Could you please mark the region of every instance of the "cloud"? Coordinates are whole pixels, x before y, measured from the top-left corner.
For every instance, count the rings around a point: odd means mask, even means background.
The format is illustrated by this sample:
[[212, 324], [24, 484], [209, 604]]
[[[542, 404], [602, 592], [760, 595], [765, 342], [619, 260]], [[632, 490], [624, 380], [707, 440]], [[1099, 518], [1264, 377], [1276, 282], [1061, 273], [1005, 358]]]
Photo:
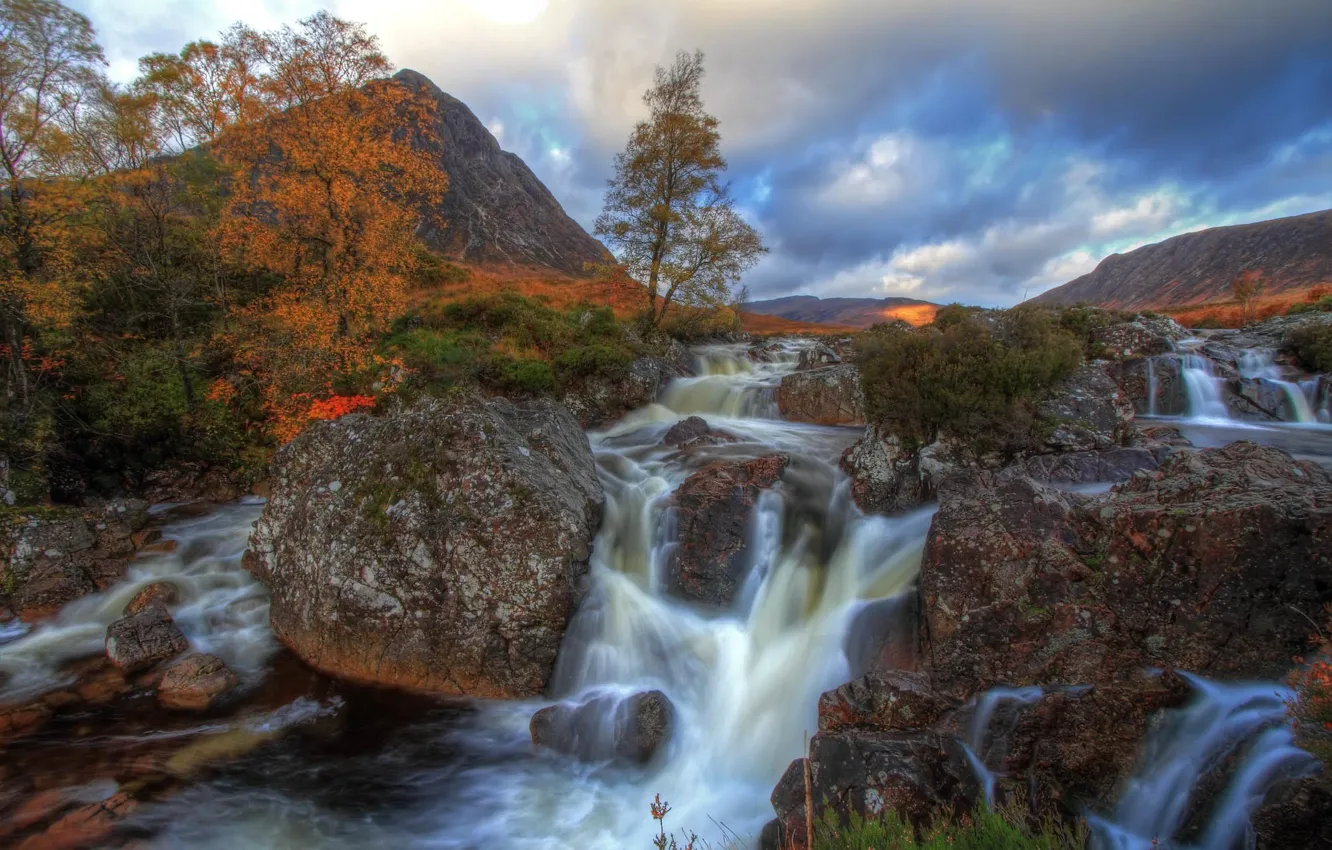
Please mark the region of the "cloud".
[[586, 227], [596, 217], [612, 157], [643, 112], [641, 94], [677, 50], [702, 48], [709, 57], [704, 101], [719, 118], [738, 200], [773, 250], [746, 280], [755, 295], [903, 293], [1002, 304], [1064, 281], [1106, 254], [1187, 229], [1332, 206], [1332, 4], [1322, 0], [1067, 0], [1053, 5], [1045, 0], [673, 0], [637, 4], [614, 0], [331, 0], [240, 0], [228, 3], [179, 0], [71, 0], [98, 26], [116, 74], [132, 75], [136, 56], [210, 34], [240, 17], [260, 28], [295, 19], [325, 4], [338, 15], [366, 22], [397, 65], [422, 71], [485, 118]]

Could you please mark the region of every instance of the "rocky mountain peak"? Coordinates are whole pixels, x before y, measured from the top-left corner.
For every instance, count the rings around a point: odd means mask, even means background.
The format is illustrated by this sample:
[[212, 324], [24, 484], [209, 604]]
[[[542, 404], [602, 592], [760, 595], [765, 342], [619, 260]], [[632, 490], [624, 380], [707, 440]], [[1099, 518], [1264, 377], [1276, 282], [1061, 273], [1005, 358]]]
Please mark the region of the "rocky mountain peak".
[[427, 245], [457, 259], [473, 262], [504, 262], [545, 266], [570, 275], [584, 275], [586, 263], [603, 261], [609, 256], [604, 246], [567, 215], [556, 198], [517, 155], [503, 150], [494, 136], [464, 103], [446, 93], [421, 73], [406, 68], [395, 75], [394, 79], [433, 98], [437, 105], [433, 138], [420, 140], [417, 144], [434, 154], [449, 177], [449, 188], [433, 220], [422, 227], [421, 235]]

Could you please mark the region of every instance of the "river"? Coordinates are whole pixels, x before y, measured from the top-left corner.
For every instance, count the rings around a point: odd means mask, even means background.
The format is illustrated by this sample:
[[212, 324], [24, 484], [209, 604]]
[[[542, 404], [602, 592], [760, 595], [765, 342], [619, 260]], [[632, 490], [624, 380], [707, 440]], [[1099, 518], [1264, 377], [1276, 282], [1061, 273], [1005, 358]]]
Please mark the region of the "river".
[[[259, 504], [232, 505], [204, 517], [181, 517], [165, 527], [176, 551], [139, 558], [127, 583], [70, 605], [56, 620], [0, 646], [0, 670], [8, 671], [10, 696], [57, 684], [61, 662], [97, 651], [105, 626], [142, 584], [168, 577], [183, 587], [176, 617], [195, 649], [217, 653], [241, 674], [252, 693], [235, 713], [212, 722], [169, 717], [149, 710], [63, 723], [17, 749], [16, 762], [38, 772], [60, 763], [77, 776], [82, 751], [133, 753], [144, 741], [169, 734], [232, 741], [234, 758], [136, 814], [135, 825], [152, 847], [199, 848], [650, 848], [656, 829], [648, 805], [658, 793], [672, 805], [666, 828], [696, 832], [715, 846], [751, 847], [771, 812], [772, 787], [817, 728], [818, 695], [860, 674], [867, 658], [863, 624], [900, 616], [910, 607], [897, 604], [916, 578], [932, 508], [893, 518], [865, 516], [855, 507], [836, 461], [860, 430], [783, 422], [776, 417], [775, 387], [795, 366], [798, 344], [789, 343], [768, 363], [753, 363], [742, 346], [707, 346], [696, 351], [699, 377], [675, 380], [652, 405], [589, 437], [607, 498], [604, 522], [595, 543], [589, 593], [567, 634], [552, 687], [555, 698], [572, 701], [660, 688], [675, 706], [677, 726], [667, 749], [647, 769], [588, 764], [531, 749], [527, 721], [546, 702], [439, 702], [344, 685], [312, 673], [278, 648], [266, 627], [267, 599], [238, 563]], [[691, 473], [712, 460], [752, 458], [777, 451], [792, 459], [780, 485], [763, 495], [750, 518], [748, 571], [736, 603], [726, 612], [693, 607], [670, 596], [665, 573], [672, 544], [668, 497]], [[737, 441], [683, 452], [661, 445], [666, 429], [693, 413]], [[1136, 847], [1134, 823], [1105, 828], [1117, 847]], [[1169, 791], [1187, 799], [1190, 767]], [[1204, 688], [1201, 706], [1223, 703]]]

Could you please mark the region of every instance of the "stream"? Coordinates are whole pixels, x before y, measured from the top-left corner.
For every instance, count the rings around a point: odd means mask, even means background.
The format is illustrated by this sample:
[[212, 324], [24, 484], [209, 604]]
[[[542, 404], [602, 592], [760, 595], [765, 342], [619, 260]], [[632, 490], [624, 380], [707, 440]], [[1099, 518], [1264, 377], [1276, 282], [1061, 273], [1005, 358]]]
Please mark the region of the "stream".
[[[782, 376], [794, 370], [800, 344], [786, 343], [770, 363], [753, 363], [742, 344], [697, 349], [697, 378], [676, 379], [653, 404], [589, 436], [606, 496], [605, 517], [593, 551], [589, 592], [566, 636], [551, 689], [555, 698], [574, 702], [659, 688], [676, 707], [676, 730], [666, 750], [647, 769], [597, 765], [532, 750], [527, 721], [550, 701], [442, 702], [344, 685], [309, 672], [279, 649], [267, 627], [267, 598], [238, 563], [259, 503], [228, 505], [207, 516], [175, 519], [164, 530], [176, 551], [139, 558], [125, 583], [69, 605], [55, 620], [0, 644], [0, 670], [8, 673], [7, 698], [59, 684], [61, 662], [99, 651], [105, 627], [144, 583], [170, 577], [183, 591], [174, 615], [195, 649], [219, 654], [255, 692], [235, 722], [280, 724], [286, 732], [135, 815], [150, 846], [204, 848], [650, 848], [657, 828], [647, 807], [657, 793], [671, 804], [667, 831], [694, 831], [715, 846], [752, 847], [772, 813], [772, 787], [816, 729], [818, 696], [865, 671], [870, 631], [910, 607], [897, 604], [915, 580], [933, 509], [893, 517], [865, 516], [854, 505], [837, 458], [861, 431], [778, 420], [774, 394]], [[1164, 725], [1169, 737], [1151, 743], [1128, 807], [1095, 820], [1104, 847], [1152, 847], [1150, 832], [1168, 839], [1202, 769], [1243, 746], [1229, 807], [1218, 813], [1204, 850], [1231, 850], [1247, 826], [1248, 812], [1272, 778], [1308, 770], [1309, 759], [1280, 735], [1279, 691], [1275, 685], [1222, 686], [1197, 680], [1197, 704]], [[672, 546], [668, 497], [693, 471], [714, 460], [750, 459], [777, 451], [792, 457], [782, 482], [762, 496], [750, 518], [747, 573], [735, 604], [724, 613], [692, 607], [665, 592]], [[666, 429], [693, 413], [737, 441], [682, 451], [661, 445]], [[1012, 694], [990, 696], [971, 731], [977, 771], [986, 777], [983, 746], [992, 705]], [[199, 721], [154, 718], [141, 724], [143, 736], [183, 727], [197, 734]], [[69, 743], [47, 735], [23, 751], [35, 765]]]

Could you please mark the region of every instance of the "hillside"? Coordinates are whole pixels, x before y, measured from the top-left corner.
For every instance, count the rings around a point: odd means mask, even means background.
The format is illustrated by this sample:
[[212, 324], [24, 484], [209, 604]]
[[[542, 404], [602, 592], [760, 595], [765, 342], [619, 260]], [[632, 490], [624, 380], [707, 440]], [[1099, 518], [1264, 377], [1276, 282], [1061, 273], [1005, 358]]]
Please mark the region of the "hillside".
[[855, 328], [865, 328], [877, 323], [895, 319], [902, 319], [917, 325], [930, 322], [939, 305], [916, 299], [893, 297], [879, 299], [867, 298], [821, 298], [814, 296], [792, 296], [782, 298], [745, 303], [744, 310], [750, 313], [777, 317], [795, 321]]
[[1178, 236], [1122, 254], [1107, 256], [1092, 272], [1034, 298], [1035, 302], [1051, 304], [1087, 303], [1122, 309], [1162, 308], [1230, 299], [1230, 286], [1240, 273], [1255, 269], [1264, 274], [1269, 294], [1300, 291], [1332, 281], [1332, 210], [1244, 225], [1214, 228]]
[[542, 266], [575, 276], [585, 275], [584, 263], [604, 261], [608, 256], [605, 248], [564, 212], [559, 202], [517, 155], [502, 150], [497, 140], [465, 104], [440, 90], [432, 81], [417, 72], [403, 69], [393, 77], [407, 86], [424, 91], [438, 103], [434, 138], [420, 143], [437, 157], [450, 182], [437, 216], [446, 226], [426, 226], [420, 233], [426, 244], [450, 257], [474, 263], [507, 263]]

